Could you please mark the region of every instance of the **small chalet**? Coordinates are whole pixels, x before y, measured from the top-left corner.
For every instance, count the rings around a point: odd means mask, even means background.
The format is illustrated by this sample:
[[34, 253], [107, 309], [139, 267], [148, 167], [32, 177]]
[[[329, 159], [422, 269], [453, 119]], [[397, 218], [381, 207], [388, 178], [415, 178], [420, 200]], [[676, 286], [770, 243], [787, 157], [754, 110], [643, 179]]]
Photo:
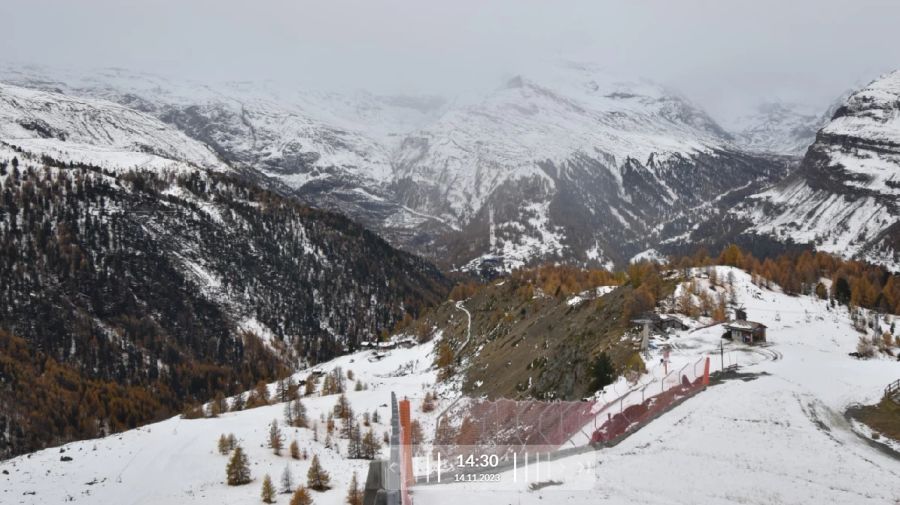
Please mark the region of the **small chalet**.
[[690, 328], [679, 315], [671, 314], [659, 314], [650, 312], [643, 314], [638, 318], [631, 320], [632, 324], [644, 327], [645, 332], [655, 331], [664, 333], [673, 330], [685, 330]]
[[401, 348], [410, 348], [416, 346], [418, 342], [415, 338], [411, 337], [406, 337], [396, 341], [397, 345]]
[[743, 319], [740, 319], [728, 322], [723, 325], [726, 331], [723, 337], [736, 341], [740, 341], [747, 344], [752, 344], [766, 342], [766, 326], [760, 323]]
[[673, 314], [659, 314], [659, 320], [656, 324], [657, 328], [664, 331], [677, 330], [687, 330], [689, 327], [680, 316]]

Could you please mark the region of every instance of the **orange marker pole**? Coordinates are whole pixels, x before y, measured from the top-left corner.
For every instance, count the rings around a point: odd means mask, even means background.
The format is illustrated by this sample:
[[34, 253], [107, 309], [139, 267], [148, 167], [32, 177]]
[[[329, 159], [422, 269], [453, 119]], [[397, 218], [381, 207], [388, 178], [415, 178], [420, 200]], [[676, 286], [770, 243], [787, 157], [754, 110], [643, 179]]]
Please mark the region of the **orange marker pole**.
[[705, 362], [704, 371], [704, 377], [703, 382], [704, 386], [709, 386], [709, 381], [710, 359], [707, 355]]
[[402, 455], [403, 459], [402, 463], [404, 470], [406, 483], [411, 484], [414, 479], [412, 467], [411, 429], [411, 422], [410, 403], [408, 399], [400, 400], [398, 405], [401, 429], [401, 435]]

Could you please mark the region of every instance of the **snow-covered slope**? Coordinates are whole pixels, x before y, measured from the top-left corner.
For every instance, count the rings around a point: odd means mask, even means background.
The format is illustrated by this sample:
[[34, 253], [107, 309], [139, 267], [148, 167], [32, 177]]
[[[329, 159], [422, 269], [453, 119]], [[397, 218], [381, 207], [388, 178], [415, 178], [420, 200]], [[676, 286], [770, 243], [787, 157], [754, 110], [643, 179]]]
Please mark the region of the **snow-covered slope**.
[[[118, 172], [51, 160], [14, 149], [0, 140], [0, 284], [0, 458], [95, 434], [100, 429], [123, 430], [180, 410], [184, 404], [274, 376], [278, 366], [297, 367], [299, 356], [333, 357], [447, 297], [448, 281], [425, 260], [393, 248], [381, 238], [343, 216], [313, 209], [234, 176], [195, 169], [182, 172], [165, 169]], [[96, 405], [84, 400], [97, 398], [84, 390], [109, 385], [119, 386], [104, 391]], [[146, 398], [141, 409], [130, 409], [119, 397]], [[68, 370], [66, 376], [46, 372], [45, 360]], [[21, 354], [6, 352], [21, 345]], [[35, 387], [41, 394], [22, 394]], [[211, 373], [221, 378], [208, 383]]]
[[[502, 474], [502, 481], [413, 487], [414, 503], [492, 505], [498, 503], [598, 503], [757, 504], [820, 503], [889, 504], [900, 494], [897, 459], [856, 435], [843, 413], [851, 404], [877, 402], [885, 385], [896, 379], [897, 363], [891, 359], [858, 360], [847, 355], [856, 348], [857, 334], [846, 309], [812, 297], [793, 297], [754, 285], [748, 273], [718, 266], [722, 280], [733, 273], [736, 296], [751, 318], [768, 326], [769, 347], [748, 347], [739, 343], [725, 343], [724, 364], [738, 363], [747, 378], [716, 384], [668, 412], [616, 446], [550, 462], [519, 471], [515, 483], [511, 472]], [[268, 423], [283, 416], [280, 404], [198, 420], [172, 419], [122, 434], [47, 450], [0, 463], [0, 499], [5, 503], [60, 503], [67, 500], [87, 504], [249, 503], [258, 500], [262, 476], [269, 473], [276, 482], [286, 465], [290, 467], [296, 484], [304, 481], [309, 462], [272, 454], [266, 447]], [[378, 410], [381, 420], [373, 426], [380, 435], [387, 427], [390, 392], [413, 399], [413, 418], [422, 422], [427, 442], [434, 432], [436, 415], [455, 398], [454, 388], [438, 384], [432, 364], [435, 342], [393, 351], [381, 361], [371, 361], [371, 350], [341, 357], [320, 367], [322, 371], [349, 370], [370, 389], [346, 393], [357, 416]], [[338, 450], [324, 448], [324, 426], [319, 422], [319, 443], [313, 440], [311, 429], [285, 428], [286, 439], [318, 455], [333, 478], [333, 490], [313, 495], [318, 505], [338, 505], [344, 502], [346, 486], [354, 472], [363, 480], [367, 465], [364, 461], [344, 459], [346, 440], [339, 440]], [[712, 354], [713, 369], [719, 368], [720, 325], [679, 332], [668, 339], [673, 367]], [[253, 484], [230, 488], [224, 484], [226, 458], [216, 453], [216, 439], [222, 434], [234, 433], [250, 456]], [[331, 412], [338, 395], [312, 396], [304, 399], [310, 421]], [[419, 401], [425, 392], [437, 389], [439, 398], [435, 412], [423, 413]], [[607, 391], [612, 397], [629, 385], [622, 379]], [[531, 483], [560, 481], [542, 489], [530, 490]], [[648, 362], [659, 362], [661, 347], [652, 351]], [[278, 496], [278, 503], [287, 503], [288, 496]]]
[[775, 102], [761, 104], [754, 113], [739, 119], [736, 128], [738, 132], [735, 136], [737, 142], [746, 149], [760, 152], [801, 156], [814, 141], [817, 132], [831, 118], [795, 104]]
[[190, 138], [179, 130], [151, 116], [118, 104], [101, 100], [80, 98], [53, 92], [40, 91], [0, 83], [0, 140], [36, 154], [45, 154], [61, 161], [83, 162], [112, 169], [191, 167], [226, 171], [226, 167], [207, 146]]
[[[749, 317], [767, 325], [770, 346], [750, 348], [737, 344], [724, 345], [724, 364], [736, 362], [747, 376], [711, 387], [656, 420], [615, 447], [542, 464], [538, 478], [535, 466], [519, 468], [516, 483], [511, 472], [503, 474], [502, 483], [454, 484], [424, 487], [416, 495], [429, 504], [471, 503], [475, 505], [503, 503], [644, 504], [765, 504], [822, 503], [892, 504], [899, 493], [897, 455], [876, 448], [856, 433], [865, 431], [842, 415], [850, 404], [878, 402], [885, 385], [897, 377], [897, 363], [892, 359], [860, 361], [846, 355], [854, 349], [857, 337], [845, 308], [830, 309], [827, 302], [807, 297], [793, 297], [757, 287], [745, 272], [719, 266], [720, 279], [734, 271], [737, 299], [747, 307]], [[683, 332], [663, 343], [672, 345], [672, 370], [699, 355], [711, 355], [714, 368], [719, 364], [718, 347], [723, 328], [716, 326]], [[538, 491], [528, 489], [535, 481], [559, 481]], [[659, 360], [661, 351], [654, 351], [651, 362]]]
[[[176, 418], [99, 440], [75, 443], [0, 463], [0, 483], [0, 503], [62, 503], [70, 500], [76, 503], [119, 504], [172, 504], [197, 503], [220, 504], [256, 503], [259, 499], [261, 480], [268, 473], [277, 485], [285, 467], [289, 465], [296, 485], [305, 484], [310, 460], [293, 460], [286, 450], [276, 457], [267, 446], [269, 425], [275, 418], [283, 426], [286, 447], [293, 440], [311, 456], [318, 455], [324, 468], [332, 477], [332, 491], [314, 494], [315, 504], [343, 504], [347, 487], [355, 471], [361, 484], [365, 482], [368, 462], [364, 460], [345, 460], [346, 440], [336, 440], [338, 449], [325, 448], [325, 423], [319, 417], [330, 414], [338, 395], [316, 396], [303, 399], [309, 420], [318, 424], [319, 441], [314, 441], [311, 429], [285, 427], [283, 421], [284, 404], [280, 404], [227, 414], [214, 419], [187, 420]], [[426, 345], [412, 349], [392, 351], [391, 356], [371, 364], [364, 352], [340, 358], [316, 369], [328, 372], [339, 366], [344, 372], [353, 371], [356, 377], [371, 389], [353, 392], [353, 381], [349, 382], [348, 400], [357, 414], [378, 412], [381, 421], [372, 425], [380, 441], [383, 433], [390, 429], [390, 392], [421, 399], [424, 386], [435, 384], [435, 373], [430, 370], [432, 345]], [[225, 485], [225, 468], [228, 458], [217, 453], [216, 444], [219, 435], [233, 433], [249, 458], [253, 484], [233, 488]], [[434, 431], [431, 423], [417, 410], [416, 415], [427, 432]], [[278, 503], [287, 503], [291, 495], [278, 496]], [[72, 457], [73, 461], [63, 463], [62, 456]], [[306, 378], [308, 373], [299, 373], [297, 379]]]
[[850, 96], [836, 112], [833, 118], [819, 133], [815, 142], [806, 155], [798, 173], [784, 183], [759, 195], [754, 202], [736, 212], [755, 223], [750, 232], [802, 243], [812, 243], [819, 249], [851, 257], [857, 257], [896, 268], [900, 265], [900, 229], [898, 225], [900, 188], [900, 70], [885, 75]]
[[673, 156], [689, 157], [700, 153], [711, 154], [727, 141], [726, 135], [702, 112], [685, 101], [650, 83], [609, 80], [607, 76], [581, 68], [571, 68], [563, 77], [544, 83], [520, 77], [511, 78], [507, 85], [474, 104], [451, 110], [434, 123], [413, 133], [405, 141], [398, 156], [399, 177], [447, 196], [428, 210], [462, 225], [470, 221], [491, 195], [506, 182], [538, 177], [548, 180], [548, 190], [553, 190], [551, 177], [541, 163], [558, 168], [573, 158], [582, 156], [603, 161], [605, 168], [618, 182], [622, 180], [621, 168], [629, 158], [645, 164], [653, 157], [660, 163]]
[[0, 68], [0, 79], [31, 87], [107, 99], [151, 114], [208, 146], [233, 167], [262, 175], [317, 206], [338, 210], [379, 231], [394, 243], [426, 255], [448, 266], [476, 268], [483, 263], [509, 268], [535, 260], [560, 258], [597, 264], [620, 263], [664, 238], [656, 227], [733, 188], [768, 184], [784, 175], [784, 166], [740, 152], [727, 134], [700, 109], [674, 93], [650, 82], [614, 78], [592, 67], [555, 63], [540, 80], [517, 76], [490, 93], [446, 101], [432, 97], [385, 97], [363, 92], [346, 94], [320, 93], [266, 83], [231, 83], [212, 85], [168, 81], [158, 77], [109, 70], [90, 75], [13, 67]]

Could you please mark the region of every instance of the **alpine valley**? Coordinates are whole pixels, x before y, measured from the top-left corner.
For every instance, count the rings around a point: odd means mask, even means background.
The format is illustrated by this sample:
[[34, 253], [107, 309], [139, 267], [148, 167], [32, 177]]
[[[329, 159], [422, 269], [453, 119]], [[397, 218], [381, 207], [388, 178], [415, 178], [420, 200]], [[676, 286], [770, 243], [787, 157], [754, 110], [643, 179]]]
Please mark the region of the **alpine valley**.
[[[540, 389], [543, 398], [587, 394], [590, 383], [569, 380], [572, 368], [586, 378], [600, 342], [618, 342], [630, 316], [649, 309], [676, 281], [669, 277], [640, 293], [633, 277], [620, 272], [638, 260], [692, 254], [703, 245], [714, 255], [732, 242], [759, 258], [787, 251], [815, 249], [897, 270], [900, 266], [900, 71], [885, 75], [840, 101], [834, 112], [809, 113], [769, 104], [731, 133], [679, 93], [649, 81], [612, 77], [592, 66], [563, 63], [535, 78], [515, 75], [488, 92], [455, 98], [321, 92], [260, 82], [204, 84], [112, 69], [89, 73], [5, 65], [0, 72], [0, 458], [159, 421], [216, 395], [233, 395], [359, 349], [360, 345], [412, 327], [438, 341], [444, 330], [467, 351], [473, 333], [523, 338], [538, 334], [563, 335], [552, 347], [567, 356], [533, 384], [527, 368], [490, 390], [496, 396]], [[455, 278], [491, 278], [546, 262], [621, 271], [602, 280], [626, 287], [610, 293], [588, 283], [571, 292], [535, 290], [525, 270], [484, 290], [446, 302]], [[530, 356], [524, 347], [516, 353], [497, 343], [486, 352], [516, 364]], [[611, 353], [617, 371], [636, 354], [628, 347]], [[488, 378], [487, 365], [464, 383], [475, 392]], [[465, 300], [482, 309], [472, 315], [461, 305]], [[585, 331], [601, 315], [608, 325]], [[814, 275], [797, 292], [818, 284]], [[561, 297], [581, 293], [575, 304]]]

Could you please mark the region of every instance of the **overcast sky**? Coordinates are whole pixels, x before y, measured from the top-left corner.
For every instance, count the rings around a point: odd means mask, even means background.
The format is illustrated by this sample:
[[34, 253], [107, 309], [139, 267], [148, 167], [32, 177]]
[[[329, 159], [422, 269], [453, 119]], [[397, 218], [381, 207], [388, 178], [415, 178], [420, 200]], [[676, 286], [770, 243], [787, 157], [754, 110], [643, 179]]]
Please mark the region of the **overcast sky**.
[[316, 88], [364, 88], [379, 92], [449, 93], [496, 86], [502, 76], [520, 72], [538, 76], [542, 64], [554, 56], [602, 65], [618, 74], [648, 78], [678, 89], [723, 122], [764, 100], [800, 101], [822, 108], [847, 88], [868, 81], [886, 71], [900, 67], [900, 2], [889, 0], [747, 0], [743, 1], [713, 0], [541, 1], [519, 0], [134, 0], [0, 0], [0, 59], [12, 62], [83, 68], [114, 66], [202, 80], [254, 80], [301, 81]]

